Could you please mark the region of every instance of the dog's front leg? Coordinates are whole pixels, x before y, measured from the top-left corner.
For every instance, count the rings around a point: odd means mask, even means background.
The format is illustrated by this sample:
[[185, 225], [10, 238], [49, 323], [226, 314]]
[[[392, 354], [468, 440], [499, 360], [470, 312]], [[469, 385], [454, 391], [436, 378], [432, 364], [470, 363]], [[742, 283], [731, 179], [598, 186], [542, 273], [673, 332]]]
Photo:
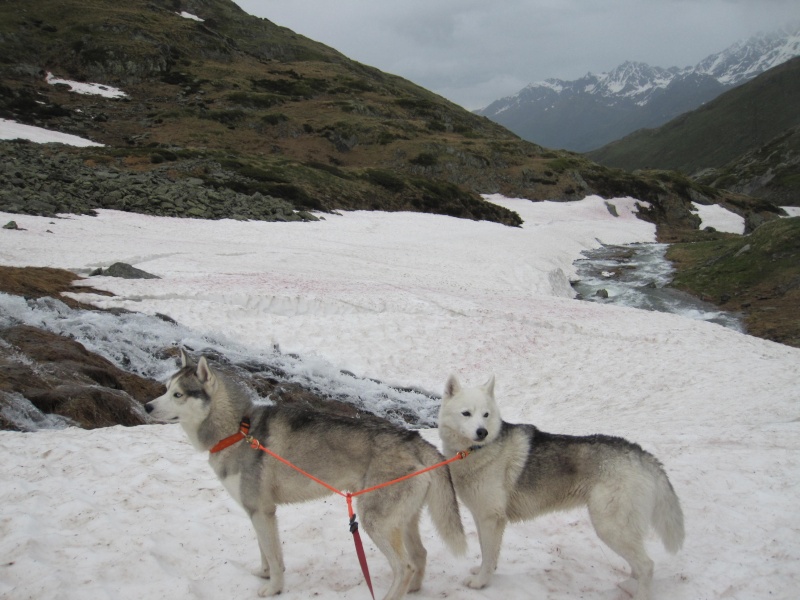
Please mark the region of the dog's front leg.
[[266, 555], [265, 550], [262, 545], [260, 539], [258, 542], [261, 559], [261, 567], [252, 571], [252, 574], [258, 577], [265, 579], [270, 579], [270, 570], [268, 561]]
[[259, 575], [269, 577], [270, 581], [259, 589], [259, 596], [271, 596], [281, 593], [283, 586], [284, 565], [275, 512], [275, 507], [268, 511], [260, 510], [251, 514], [251, 520], [256, 532], [262, 560], [262, 569]]
[[477, 571], [464, 582], [467, 586], [474, 589], [484, 588], [489, 582], [497, 566], [504, 530], [507, 522], [505, 518], [496, 515], [479, 517], [475, 519], [479, 538], [482, 560], [481, 564]]

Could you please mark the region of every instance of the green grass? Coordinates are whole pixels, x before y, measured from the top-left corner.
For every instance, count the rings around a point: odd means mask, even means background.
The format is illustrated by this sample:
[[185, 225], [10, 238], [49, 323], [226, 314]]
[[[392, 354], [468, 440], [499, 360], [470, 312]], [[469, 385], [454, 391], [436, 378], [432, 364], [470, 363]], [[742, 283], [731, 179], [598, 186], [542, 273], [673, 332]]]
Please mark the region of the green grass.
[[800, 278], [800, 216], [789, 219], [776, 219], [761, 226], [748, 236], [687, 244], [675, 244], [670, 247], [667, 257], [680, 265], [678, 274], [673, 281], [673, 285], [699, 295], [707, 296], [718, 301], [751, 294], [756, 290], [781, 288]]

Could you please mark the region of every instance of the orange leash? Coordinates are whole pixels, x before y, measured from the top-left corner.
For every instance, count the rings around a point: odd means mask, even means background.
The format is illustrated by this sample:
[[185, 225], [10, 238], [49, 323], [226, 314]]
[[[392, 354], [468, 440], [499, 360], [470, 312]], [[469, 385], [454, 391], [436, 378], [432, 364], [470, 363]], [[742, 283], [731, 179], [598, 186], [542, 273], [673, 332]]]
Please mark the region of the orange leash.
[[210, 453], [216, 453], [242, 440], [247, 441], [251, 448], [262, 451], [301, 474], [321, 485], [330, 491], [345, 498], [347, 503], [350, 526], [350, 531], [353, 535], [356, 551], [364, 577], [373, 599], [374, 600], [374, 594], [365, 553], [358, 529], [358, 525], [352, 503], [353, 498], [409, 479], [465, 458], [469, 455], [470, 451], [461, 451], [451, 458], [401, 477], [351, 493], [344, 492], [305, 471], [262, 445], [259, 441], [249, 434], [250, 423], [249, 418], [245, 417], [240, 424], [240, 430], [235, 434], [224, 439], [210, 449]]

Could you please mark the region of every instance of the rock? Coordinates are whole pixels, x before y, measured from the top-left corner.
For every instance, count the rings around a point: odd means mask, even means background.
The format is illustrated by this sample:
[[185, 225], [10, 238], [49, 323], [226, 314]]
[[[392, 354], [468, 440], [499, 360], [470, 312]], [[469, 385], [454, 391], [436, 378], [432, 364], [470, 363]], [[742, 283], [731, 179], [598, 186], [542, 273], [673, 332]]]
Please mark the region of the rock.
[[7, 224], [3, 226], [3, 229], [14, 230], [20, 230], [20, 228], [16, 222], [12, 220], [7, 223]]
[[[264, 195], [264, 202], [251, 202], [252, 191], [241, 193], [235, 190], [255, 185], [234, 172], [222, 169], [218, 163], [209, 158], [191, 158], [173, 161], [146, 172], [131, 171], [111, 163], [95, 166], [85, 161], [77, 152], [33, 144], [0, 140], [0, 181], [7, 185], [0, 185], [0, 211], [54, 217], [59, 213], [92, 214], [98, 208], [133, 211], [154, 215], [216, 219], [236, 217], [259, 220], [304, 220], [305, 215], [295, 212], [295, 205], [286, 199]], [[207, 179], [186, 175], [190, 173], [206, 173]]]
[[603, 299], [607, 299], [609, 296], [608, 291], [604, 289], [600, 289], [595, 292], [595, 296]]
[[104, 358], [87, 350], [83, 345], [65, 337], [26, 325], [19, 325], [0, 330], [0, 337], [5, 343], [0, 345], [0, 365], [4, 374], [0, 384], [0, 407], [6, 407], [14, 394], [21, 395], [42, 413], [60, 415], [85, 428], [93, 428], [120, 424], [130, 426], [148, 422], [142, 405], [163, 392], [163, 386], [157, 382], [123, 371]]
[[100, 273], [104, 276], [107, 276], [128, 279], [159, 279], [159, 277], [125, 263], [120, 262], [116, 262]]

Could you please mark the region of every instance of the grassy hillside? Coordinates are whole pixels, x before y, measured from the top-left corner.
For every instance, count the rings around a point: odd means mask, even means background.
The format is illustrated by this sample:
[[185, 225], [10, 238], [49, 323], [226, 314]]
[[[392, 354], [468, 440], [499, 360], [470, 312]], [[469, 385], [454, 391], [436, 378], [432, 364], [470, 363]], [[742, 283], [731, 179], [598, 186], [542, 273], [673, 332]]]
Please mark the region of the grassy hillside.
[[728, 190], [768, 200], [780, 206], [800, 206], [800, 126], [790, 129], [761, 146], [716, 169], [709, 169], [698, 174], [696, 178], [699, 182], [716, 188]]
[[800, 348], [800, 316], [797, 311], [800, 306], [800, 216], [795, 218], [774, 220], [761, 226], [748, 236], [722, 236], [717, 240], [671, 245], [666, 256], [675, 263], [678, 271], [672, 285], [706, 299], [726, 310], [744, 313], [748, 333]]
[[709, 168], [718, 168], [748, 152], [756, 149], [800, 124], [800, 111], [796, 108], [800, 97], [800, 58], [795, 58], [724, 94], [700, 108], [685, 114], [656, 129], [641, 130], [595, 151], [586, 154], [589, 158], [605, 165], [631, 170], [647, 168], [674, 169], [690, 174]]
[[[371, 209], [420, 211], [519, 225], [518, 215], [484, 201], [478, 193], [497, 193], [533, 199], [572, 200], [591, 194], [631, 195], [653, 203], [649, 217], [677, 228], [693, 226], [687, 191], [694, 184], [650, 174], [633, 175], [598, 165], [577, 154], [548, 150], [522, 140], [505, 129], [403, 79], [352, 61], [334, 50], [262, 19], [248, 15], [229, 0], [28, 0], [23, 3], [0, 2], [0, 117], [87, 137], [107, 145], [103, 148], [64, 150], [90, 168], [134, 172], [139, 186], [143, 175], [152, 172], [159, 181], [198, 182], [210, 197], [239, 194], [230, 204], [247, 216], [270, 211], [241, 210], [243, 197], [279, 199], [301, 210]], [[45, 73], [72, 80], [103, 83], [123, 89], [129, 96], [115, 100], [73, 93], [64, 85], [48, 85]], [[0, 208], [19, 210], [20, 196], [15, 190], [0, 198]], [[191, 216], [182, 202], [170, 199], [168, 215]], [[697, 185], [695, 191], [710, 203], [718, 193]], [[204, 22], [180, 17], [179, 10], [199, 16]], [[99, 205], [130, 210], [124, 203]], [[2, 198], [14, 196], [16, 202], [5, 206]], [[3, 151], [6, 157], [17, 152], [13, 146]], [[95, 199], [81, 207], [98, 206]]]

